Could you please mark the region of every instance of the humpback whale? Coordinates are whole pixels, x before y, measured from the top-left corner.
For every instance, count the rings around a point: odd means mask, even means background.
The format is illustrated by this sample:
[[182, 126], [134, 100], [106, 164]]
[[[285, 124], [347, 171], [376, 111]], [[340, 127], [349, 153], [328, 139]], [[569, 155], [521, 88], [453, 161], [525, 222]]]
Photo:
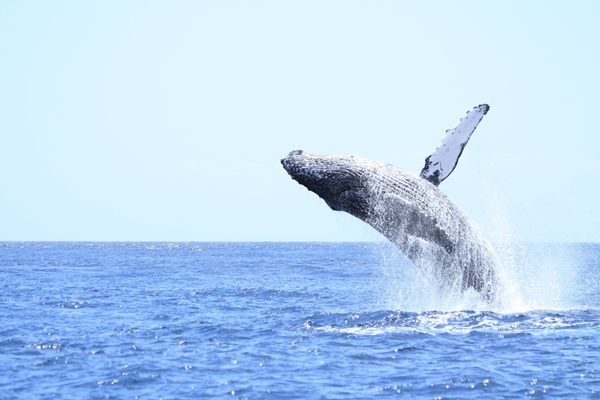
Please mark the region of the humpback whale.
[[346, 212], [369, 224], [393, 243], [416, 265], [436, 274], [439, 282], [453, 290], [464, 291], [471, 288], [480, 293], [482, 299], [492, 303], [496, 298], [499, 260], [493, 248], [460, 208], [437, 187], [453, 172], [471, 135], [490, 107], [483, 103], [469, 111], [454, 128], [448, 130], [441, 144], [427, 159], [419, 176], [386, 163], [362, 158], [354, 155], [338, 156], [312, 154], [299, 150], [294, 150], [281, 160], [283, 167], [293, 179], [322, 198], [331, 209]]

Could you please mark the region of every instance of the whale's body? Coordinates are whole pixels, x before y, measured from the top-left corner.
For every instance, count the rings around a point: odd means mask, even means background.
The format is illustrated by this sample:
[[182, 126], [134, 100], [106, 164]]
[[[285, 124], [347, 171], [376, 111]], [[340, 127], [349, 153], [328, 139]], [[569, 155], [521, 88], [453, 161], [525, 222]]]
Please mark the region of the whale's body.
[[[436, 186], [452, 172], [468, 139], [489, 107], [480, 106], [469, 113], [454, 130], [450, 131], [436, 152], [427, 158], [425, 167], [419, 176], [386, 163], [370, 160], [355, 156], [336, 156], [309, 154], [301, 150], [294, 150], [281, 160], [283, 166], [292, 178], [322, 198], [333, 210], [344, 211], [366, 222], [386, 237], [401, 250], [417, 265], [434, 271], [446, 285], [463, 290], [473, 288], [489, 301], [493, 300], [497, 285], [498, 258], [492, 246], [480, 233], [478, 229], [451, 199]], [[470, 132], [462, 137], [450, 135], [459, 133], [468, 123]], [[473, 117], [479, 115], [479, 119], [473, 123]]]

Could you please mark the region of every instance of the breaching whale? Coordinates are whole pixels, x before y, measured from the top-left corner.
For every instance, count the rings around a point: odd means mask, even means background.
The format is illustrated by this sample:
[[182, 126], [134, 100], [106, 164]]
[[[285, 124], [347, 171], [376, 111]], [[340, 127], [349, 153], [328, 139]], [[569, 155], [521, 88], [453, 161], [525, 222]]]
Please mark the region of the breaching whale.
[[483, 103], [469, 111], [454, 128], [447, 130], [441, 145], [425, 160], [425, 165], [419, 176], [386, 163], [366, 159], [356, 156], [337, 156], [310, 154], [300, 150], [292, 150], [281, 162], [284, 168], [292, 178], [323, 199], [331, 209], [346, 212], [366, 222], [382, 234], [400, 249], [413, 263], [438, 275], [442, 285], [462, 291], [472, 288], [479, 292], [486, 301], [491, 302], [495, 300], [497, 284], [498, 257], [490, 243], [482, 236], [478, 229], [451, 199], [439, 190], [438, 185], [449, 176], [454, 169], [471, 135], [490, 107]]

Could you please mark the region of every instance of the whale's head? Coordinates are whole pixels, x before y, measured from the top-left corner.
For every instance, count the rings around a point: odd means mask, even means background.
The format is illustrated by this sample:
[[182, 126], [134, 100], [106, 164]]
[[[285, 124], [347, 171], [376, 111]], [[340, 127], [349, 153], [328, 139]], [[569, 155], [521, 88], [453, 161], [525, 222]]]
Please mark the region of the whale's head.
[[368, 192], [365, 188], [366, 176], [367, 171], [360, 166], [361, 158], [354, 156], [338, 156], [320, 155], [307, 153], [302, 150], [292, 150], [281, 162], [284, 168], [292, 178], [323, 199], [335, 211], [345, 211], [363, 220], [367, 218], [369, 210]]

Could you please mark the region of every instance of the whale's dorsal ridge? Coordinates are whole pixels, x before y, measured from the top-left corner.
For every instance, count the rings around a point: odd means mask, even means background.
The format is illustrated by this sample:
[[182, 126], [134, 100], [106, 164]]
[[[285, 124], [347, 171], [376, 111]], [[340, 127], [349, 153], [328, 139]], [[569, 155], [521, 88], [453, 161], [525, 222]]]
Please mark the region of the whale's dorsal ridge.
[[446, 135], [442, 140], [441, 145], [430, 155], [425, 160], [425, 165], [420, 174], [422, 178], [427, 180], [437, 186], [443, 181], [452, 173], [456, 166], [464, 148], [481, 120], [488, 111], [490, 107], [486, 104], [480, 104], [469, 111], [460, 121], [456, 127], [446, 130]]

